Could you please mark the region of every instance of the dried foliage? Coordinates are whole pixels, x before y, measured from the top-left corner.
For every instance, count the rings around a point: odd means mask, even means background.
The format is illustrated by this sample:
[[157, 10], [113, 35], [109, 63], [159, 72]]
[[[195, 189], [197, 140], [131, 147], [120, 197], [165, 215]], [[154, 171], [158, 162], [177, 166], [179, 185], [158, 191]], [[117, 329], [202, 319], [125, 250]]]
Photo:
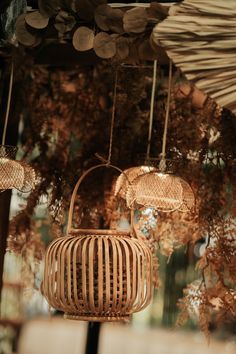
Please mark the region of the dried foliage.
[[[169, 168], [189, 183], [193, 189], [197, 200], [195, 214], [183, 214], [175, 212], [167, 215], [157, 214], [157, 225], [147, 231], [151, 245], [159, 244], [163, 253], [168, 256], [181, 245], [193, 244], [199, 240], [206, 239], [206, 248], [197, 267], [204, 275], [198, 284], [190, 285], [182, 301], [183, 315], [181, 321], [188, 315], [192, 305], [198, 308], [201, 327], [207, 335], [210, 321], [220, 322], [227, 319], [235, 319], [236, 251], [235, 205], [236, 153], [234, 141], [236, 133], [235, 117], [228, 111], [223, 111], [212, 101], [204, 97], [190, 86], [186, 89], [186, 85], [176, 71], [171, 103], [170, 125], [168, 133], [168, 150]], [[47, 194], [52, 218], [55, 223], [54, 229], [57, 234], [64, 223], [72, 188], [81, 172], [96, 162], [95, 153], [107, 156], [113, 92], [114, 70], [105, 62], [95, 68], [76, 68], [72, 70], [49, 69], [36, 67], [27, 70], [24, 85], [25, 95], [21, 102], [24, 127], [21, 138], [22, 146], [26, 156], [31, 158], [32, 165], [41, 175], [40, 183], [28, 198], [26, 207], [11, 222], [11, 237], [15, 240], [11, 248], [20, 250], [22, 246], [21, 240], [24, 235], [30, 235], [25, 245], [33, 240], [32, 225], [32, 216], [35, 208], [41, 197]], [[123, 169], [140, 163], [140, 158], [146, 151], [151, 83], [151, 70], [144, 68], [128, 68], [123, 66], [118, 68], [118, 84], [112, 162]], [[83, 183], [75, 217], [75, 222], [87, 227], [105, 227], [119, 218], [113, 199], [108, 197], [114, 175], [108, 171], [93, 174]], [[161, 150], [161, 142], [165, 112], [167, 85], [165, 72], [161, 71], [155, 107], [153, 138], [151, 149], [152, 156], [158, 156]]]
[[[60, 0], [56, 1], [38, 2], [38, 9], [19, 16], [16, 23], [16, 39], [19, 44], [29, 48], [53, 42], [72, 43], [73, 47], [78, 51], [88, 51], [93, 49], [98, 57], [105, 59], [113, 58], [116, 61], [122, 61], [133, 62], [141, 60], [152, 60], [160, 52], [160, 48], [154, 44], [151, 35], [153, 27], [167, 16], [167, 7], [164, 7], [157, 3], [153, 2], [146, 8], [141, 7], [127, 8], [114, 8], [107, 4], [106, 0], [82, 1], [65, 1]], [[13, 37], [8, 39], [12, 41]]]

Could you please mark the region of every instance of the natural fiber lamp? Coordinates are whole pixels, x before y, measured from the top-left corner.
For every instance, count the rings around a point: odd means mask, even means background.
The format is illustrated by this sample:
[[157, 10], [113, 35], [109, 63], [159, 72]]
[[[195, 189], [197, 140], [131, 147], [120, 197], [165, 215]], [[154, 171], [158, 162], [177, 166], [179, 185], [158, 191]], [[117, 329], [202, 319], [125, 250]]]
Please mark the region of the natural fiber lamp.
[[6, 113], [3, 130], [2, 139], [2, 145], [0, 145], [0, 193], [6, 190], [15, 188], [22, 192], [28, 192], [35, 186], [36, 180], [36, 175], [34, 169], [24, 162], [15, 160], [15, 156], [17, 151], [17, 147], [8, 145], [5, 145], [5, 141], [7, 129], [10, 108], [12, 91], [13, 81], [14, 66], [12, 61], [11, 67], [9, 89], [8, 96]]
[[176, 210], [185, 211], [192, 211], [194, 204], [194, 196], [191, 187], [184, 180], [179, 177], [172, 175], [168, 173], [156, 172], [152, 172], [150, 173], [144, 174], [136, 178], [127, 192], [126, 198], [128, 207], [131, 207], [135, 204], [148, 207], [152, 207], [159, 211], [168, 212]]
[[132, 207], [136, 204], [148, 207], [152, 207], [159, 211], [166, 212], [177, 210], [185, 212], [188, 211], [192, 211], [195, 203], [195, 200], [193, 192], [189, 184], [181, 178], [170, 173], [166, 172], [166, 143], [169, 114], [171, 89], [172, 69], [172, 65], [170, 62], [168, 91], [165, 122], [164, 128], [162, 148], [161, 159], [159, 166], [159, 171], [151, 171], [141, 174], [132, 180], [132, 181], [128, 187], [126, 194], [126, 199], [128, 207]]
[[9, 189], [16, 189], [22, 192], [28, 192], [34, 187], [36, 179], [36, 175], [34, 169], [32, 168], [24, 162], [20, 161], [16, 161], [14, 160], [17, 148], [13, 146], [0, 145], [0, 192]]
[[73, 229], [72, 224], [73, 212], [76, 194], [81, 183], [87, 174], [99, 167], [108, 167], [106, 163], [91, 168], [82, 175], [75, 186], [70, 203], [67, 232], [65, 237], [60, 237], [52, 242], [47, 249], [45, 259], [45, 268], [42, 289], [44, 295], [51, 306], [64, 312], [66, 318], [91, 321], [118, 321], [127, 320], [133, 312], [140, 311], [149, 304], [152, 298], [153, 261], [151, 251], [145, 240], [137, 237], [132, 227], [130, 232], [115, 229], [111, 230], [91, 229]]

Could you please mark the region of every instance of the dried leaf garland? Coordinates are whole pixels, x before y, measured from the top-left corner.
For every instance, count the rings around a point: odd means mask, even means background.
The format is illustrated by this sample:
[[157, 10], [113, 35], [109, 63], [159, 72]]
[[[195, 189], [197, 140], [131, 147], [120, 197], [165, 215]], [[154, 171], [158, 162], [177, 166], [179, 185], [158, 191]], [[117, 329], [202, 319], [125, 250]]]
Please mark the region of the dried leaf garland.
[[83, 26], [82, 26], [78, 28], [74, 33], [72, 42], [75, 49], [79, 51], [86, 51], [92, 49], [94, 45], [94, 37], [95, 39], [94, 33], [92, 30], [87, 27]]
[[[56, 41], [60, 39], [68, 41], [72, 38], [72, 44], [76, 50], [85, 51], [92, 49], [92, 42], [95, 43], [95, 53], [100, 57], [106, 59], [115, 57], [115, 61], [125, 61], [129, 63], [136, 63], [142, 60], [153, 60], [156, 56], [154, 46], [150, 47], [146, 40], [149, 40], [150, 30], [151, 26], [158, 22], [165, 14], [164, 10], [159, 5], [151, 4], [148, 12], [146, 8], [139, 7], [126, 10], [118, 8], [114, 8], [106, 3], [105, 0], [81, 0], [77, 2], [73, 0], [51, 0], [46, 4], [39, 0], [39, 11], [34, 11], [25, 15], [25, 22], [26, 26], [22, 23], [15, 35], [21, 44], [27, 46], [35, 46], [47, 39], [49, 35], [56, 38], [49, 38]], [[80, 19], [84, 20], [90, 23], [95, 22], [98, 28], [102, 30], [102, 35], [97, 37], [95, 41], [93, 41], [91, 32], [89, 31], [90, 25], [88, 26], [87, 39], [85, 37], [85, 25], [79, 32]], [[119, 34], [114, 42], [109, 36], [115, 34]], [[54, 29], [58, 30], [58, 34], [56, 37]], [[28, 30], [27, 26], [33, 30], [33, 31]], [[88, 45], [84, 43], [88, 39]], [[104, 32], [109, 32], [105, 36]], [[32, 38], [35, 34], [35, 40]], [[75, 28], [75, 32], [71, 31]]]

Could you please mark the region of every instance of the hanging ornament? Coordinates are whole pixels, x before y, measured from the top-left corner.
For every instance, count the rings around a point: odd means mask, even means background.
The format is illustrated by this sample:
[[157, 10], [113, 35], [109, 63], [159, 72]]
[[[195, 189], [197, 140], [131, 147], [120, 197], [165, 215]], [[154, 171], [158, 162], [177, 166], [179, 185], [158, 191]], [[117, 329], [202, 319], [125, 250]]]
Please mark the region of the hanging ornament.
[[7, 106], [6, 115], [5, 119], [3, 132], [2, 137], [2, 145], [0, 145], [0, 191], [2, 192], [6, 190], [15, 188], [22, 192], [28, 192], [35, 186], [36, 178], [35, 170], [23, 161], [16, 161], [15, 156], [17, 151], [17, 147], [8, 145], [5, 145], [5, 141], [8, 122], [10, 107], [12, 91], [13, 82], [14, 66], [12, 61], [11, 68], [10, 79]]
[[170, 173], [166, 173], [166, 144], [170, 105], [171, 90], [172, 72], [172, 64], [170, 61], [169, 70], [169, 76], [168, 91], [165, 122], [164, 128], [162, 149], [161, 158], [159, 166], [159, 171], [153, 171], [137, 176], [132, 182], [126, 193], [126, 199], [128, 207], [132, 207], [135, 203], [144, 206], [156, 208], [158, 210], [164, 212], [168, 212], [176, 210], [182, 211], [184, 212], [193, 210], [195, 204], [195, 200], [193, 192], [189, 184], [181, 178]]
[[89, 169], [81, 176], [76, 185], [71, 198], [66, 236], [58, 238], [52, 242], [46, 252], [45, 261], [45, 268], [42, 289], [43, 294], [51, 306], [65, 313], [65, 318], [92, 321], [119, 321], [129, 319], [131, 314], [141, 310], [149, 304], [152, 298], [153, 261], [151, 251], [145, 241], [137, 236], [131, 226], [131, 231], [91, 229], [74, 229], [72, 223], [75, 198], [79, 187], [83, 179], [92, 171], [101, 167], [111, 167], [120, 171], [117, 167], [105, 164], [100, 164]]
[[[124, 199], [128, 199], [126, 195], [128, 190], [129, 185], [138, 177], [145, 174], [150, 172], [157, 171], [155, 167], [147, 165], [140, 165], [142, 166], [137, 166], [129, 168], [123, 171], [123, 172], [117, 179], [115, 185], [115, 196], [119, 196]], [[146, 157], [147, 164], [150, 160], [150, 152], [152, 133], [154, 105], [155, 96], [156, 84], [157, 62], [156, 59], [153, 64], [153, 73], [152, 88], [150, 108], [149, 125], [148, 139]]]
[[[60, 237], [52, 242], [47, 249], [45, 257], [45, 268], [42, 286], [42, 292], [51, 306], [65, 313], [65, 318], [90, 321], [121, 321], [129, 319], [130, 315], [145, 308], [151, 302], [153, 289], [153, 273], [154, 265], [152, 252], [145, 239], [139, 236], [135, 231], [133, 210], [131, 210], [131, 231], [124, 231], [116, 228], [107, 230], [99, 229], [73, 229], [73, 219], [75, 199], [81, 183], [88, 174], [98, 168], [112, 168], [122, 173], [120, 169], [111, 164], [111, 159], [115, 110], [115, 104], [113, 104], [108, 159], [100, 158], [105, 162], [89, 169], [82, 174], [74, 188], [70, 204], [66, 237]], [[114, 91], [114, 103], [116, 97], [117, 75], [116, 71]]]

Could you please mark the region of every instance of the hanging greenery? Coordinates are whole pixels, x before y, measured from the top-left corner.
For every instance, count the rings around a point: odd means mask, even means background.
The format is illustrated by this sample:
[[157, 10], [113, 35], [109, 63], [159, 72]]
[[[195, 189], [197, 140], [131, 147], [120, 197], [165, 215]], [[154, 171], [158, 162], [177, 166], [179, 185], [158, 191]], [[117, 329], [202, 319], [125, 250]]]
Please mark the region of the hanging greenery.
[[[181, 301], [182, 313], [179, 322], [191, 315], [192, 298], [199, 314], [201, 328], [208, 334], [209, 322], [235, 318], [236, 254], [235, 211], [236, 149], [232, 142], [236, 133], [235, 118], [229, 111], [223, 111], [212, 101], [193, 88], [179, 77], [172, 89], [167, 160], [172, 171], [187, 181], [191, 186], [197, 199], [196, 213], [183, 215], [176, 212], [168, 214], [158, 213], [156, 224], [148, 228], [148, 236], [152, 245], [159, 245], [161, 252], [169, 257], [174, 250], [182, 245], [193, 244], [199, 240], [206, 239], [206, 246], [197, 266], [203, 278], [198, 283], [190, 284], [185, 296]], [[111, 113], [114, 70], [108, 63], [102, 63], [95, 68], [89, 67], [79, 67], [70, 70], [50, 69], [39, 67], [26, 67], [23, 100], [20, 96], [24, 126], [21, 136], [21, 143], [25, 156], [31, 159], [31, 165], [41, 174], [41, 180], [36, 189], [30, 194], [26, 206], [11, 222], [9, 247], [20, 252], [23, 246], [38, 244], [38, 237], [34, 238], [35, 227], [31, 217], [42, 196], [48, 195], [50, 213], [53, 221], [52, 234], [57, 237], [66, 217], [64, 212], [68, 206], [68, 200], [76, 180], [83, 170], [94, 164], [96, 154], [107, 156]], [[151, 86], [151, 69], [120, 66], [118, 70], [118, 80], [113, 152], [113, 162], [123, 168], [137, 165], [146, 148]], [[116, 202], [110, 193], [110, 183], [114, 176], [99, 174], [84, 184], [80, 197], [77, 201], [78, 222], [85, 227], [99, 227], [107, 225], [118, 220], [120, 215], [116, 208]], [[150, 155], [157, 157], [161, 150], [161, 139], [163, 128], [167, 90], [165, 75], [161, 75], [155, 107], [153, 138]], [[144, 213], [140, 225], [140, 230], [147, 229], [147, 217]]]

